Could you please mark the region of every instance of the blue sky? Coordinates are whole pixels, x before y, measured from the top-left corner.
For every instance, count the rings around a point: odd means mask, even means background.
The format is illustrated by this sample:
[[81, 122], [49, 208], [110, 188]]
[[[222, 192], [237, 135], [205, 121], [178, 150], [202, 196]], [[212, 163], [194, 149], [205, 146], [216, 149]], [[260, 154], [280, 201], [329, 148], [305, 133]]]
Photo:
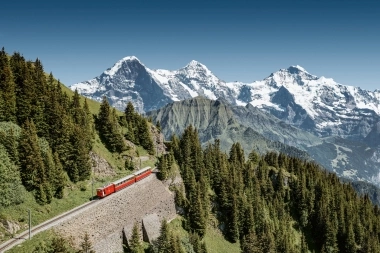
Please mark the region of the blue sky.
[[28, 59], [41, 58], [46, 71], [51, 72], [66, 85], [90, 79], [100, 74], [124, 56], [135, 55], [148, 67], [152, 69], [160, 68], [174, 70], [184, 66], [193, 59], [205, 64], [212, 72], [225, 81], [238, 81], [249, 82], [262, 79], [279, 69], [298, 64], [314, 75], [330, 77], [343, 84], [357, 86], [370, 90], [380, 89], [380, 1], [297, 0], [293, 1], [196, 1], [143, 1], [12, 1], [2, 2], [0, 9], [0, 47], [4, 46], [7, 52], [19, 51]]

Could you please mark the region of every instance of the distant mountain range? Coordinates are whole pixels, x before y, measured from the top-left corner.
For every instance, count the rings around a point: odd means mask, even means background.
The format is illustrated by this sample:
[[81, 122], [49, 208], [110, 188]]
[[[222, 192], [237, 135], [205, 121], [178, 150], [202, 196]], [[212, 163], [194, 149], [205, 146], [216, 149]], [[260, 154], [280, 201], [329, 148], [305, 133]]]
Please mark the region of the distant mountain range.
[[346, 86], [336, 83], [333, 79], [311, 75], [306, 70], [299, 66], [293, 66], [273, 73], [263, 80], [251, 83], [233, 82], [225, 82], [217, 77], [204, 65], [196, 61], [192, 61], [185, 67], [175, 71], [164, 70], [160, 69], [152, 70], [148, 68], [134, 56], [123, 58], [110, 68], [94, 79], [75, 84], [69, 87], [73, 90], [78, 89], [79, 93], [95, 100], [101, 101], [102, 96], [107, 96], [114, 107], [124, 111], [127, 102], [131, 101], [140, 113], [158, 109], [170, 102], [179, 101], [198, 96], [202, 96], [215, 100], [222, 97], [231, 104], [244, 106], [248, 103], [272, 114], [285, 122], [309, 131], [321, 137], [332, 136], [338, 136], [351, 139], [362, 140], [371, 132], [371, 140], [379, 140], [379, 133], [377, 125], [380, 120], [380, 90], [368, 91], [352, 86]]
[[[148, 68], [134, 56], [123, 58], [96, 78], [69, 86], [73, 90], [77, 89], [79, 93], [100, 102], [103, 96], [107, 96], [111, 104], [122, 111], [130, 100], [140, 113], [159, 110], [150, 114], [162, 122], [165, 135], [175, 133], [180, 134], [184, 126], [191, 123], [203, 132], [201, 136], [203, 142], [222, 137], [227, 145], [235, 141], [246, 142], [245, 148], [253, 139], [264, 138], [266, 144], [258, 145], [257, 149], [270, 149], [275, 142], [307, 152], [314, 159], [330, 170], [335, 171], [338, 175], [357, 180], [369, 181], [380, 185], [380, 90], [368, 91], [355, 87], [342, 85], [329, 78], [313, 76], [300, 66], [292, 66], [273, 73], [263, 80], [251, 83], [233, 82], [226, 82], [218, 78], [204, 65], [194, 60], [183, 68], [173, 71], [159, 69], [153, 70]], [[252, 135], [257, 136], [250, 140], [243, 139]], [[198, 95], [212, 100], [201, 100]]]

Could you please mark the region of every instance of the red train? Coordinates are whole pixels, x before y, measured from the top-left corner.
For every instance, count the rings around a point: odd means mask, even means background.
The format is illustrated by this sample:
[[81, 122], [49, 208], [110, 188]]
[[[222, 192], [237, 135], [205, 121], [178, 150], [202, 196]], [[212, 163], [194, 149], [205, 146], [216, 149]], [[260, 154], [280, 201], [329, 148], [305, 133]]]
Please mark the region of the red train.
[[103, 198], [115, 192], [127, 187], [140, 180], [148, 176], [152, 173], [151, 167], [144, 167], [146, 168], [141, 169], [134, 173], [118, 180], [114, 182], [102, 187], [103, 188], [97, 188], [97, 195], [99, 198]]

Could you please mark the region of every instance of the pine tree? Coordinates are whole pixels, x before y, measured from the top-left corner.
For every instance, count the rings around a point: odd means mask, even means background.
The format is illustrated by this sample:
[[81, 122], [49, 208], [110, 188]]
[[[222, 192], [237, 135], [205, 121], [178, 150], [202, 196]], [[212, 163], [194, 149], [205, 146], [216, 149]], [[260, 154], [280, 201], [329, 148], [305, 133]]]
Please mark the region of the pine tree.
[[190, 202], [188, 214], [190, 225], [191, 231], [195, 232], [196, 233], [201, 237], [203, 237], [206, 231], [206, 222], [204, 210], [202, 203], [201, 192], [200, 194], [199, 184], [197, 184], [197, 187], [195, 193], [190, 196]]
[[259, 253], [263, 252], [260, 246], [260, 244], [255, 232], [253, 231], [250, 232], [250, 233], [245, 236], [244, 237], [241, 245], [242, 253]]
[[12, 73], [7, 54], [5, 52], [4, 47], [0, 52], [0, 121], [7, 121], [16, 122], [16, 98], [15, 85]]
[[86, 140], [80, 134], [83, 130], [77, 125], [75, 125], [73, 133], [70, 140], [71, 144], [70, 161], [71, 159], [71, 167], [68, 172], [70, 179], [74, 182], [84, 180], [89, 178], [91, 174], [91, 165], [90, 161], [89, 152]]
[[32, 71], [33, 67], [30, 62], [25, 62], [24, 58], [18, 54], [14, 54], [11, 59], [13, 72], [17, 74], [15, 79], [16, 83], [16, 94], [17, 116], [17, 121], [19, 125], [22, 125], [27, 119], [32, 117], [33, 103], [33, 99], [36, 95], [35, 94], [35, 87], [34, 83], [32, 79]]
[[40, 205], [44, 205], [48, 201], [45, 189], [45, 186], [43, 184], [39, 184], [39, 186], [38, 184], [35, 190], [35, 195], [34, 193], [36, 201], [36, 202], [40, 204]]
[[301, 236], [301, 253], [308, 253], [308, 247], [304, 233], [302, 233]]
[[17, 166], [19, 160], [18, 153], [18, 137], [16, 134], [14, 129], [12, 128], [10, 128], [3, 131], [0, 131], [0, 144], [1, 144], [5, 147], [9, 157]]
[[345, 245], [345, 252], [350, 253], [355, 253], [357, 252], [355, 240], [355, 236], [354, 231], [352, 225], [353, 224], [349, 224], [347, 237]]
[[4, 207], [9, 206], [15, 205], [23, 202], [24, 198], [24, 187], [22, 186], [18, 169], [14, 163], [10, 160], [4, 147], [0, 143], [0, 197], [1, 195], [0, 202], [0, 206]]
[[87, 99], [86, 98], [83, 105], [83, 109], [84, 115], [81, 125], [82, 124], [85, 130], [85, 133], [87, 145], [88, 150], [91, 150], [93, 145], [93, 142], [95, 135], [93, 124], [93, 117], [90, 111], [87, 101]]
[[101, 139], [107, 147], [111, 152], [121, 152], [126, 149], [126, 147], [121, 133], [119, 124], [117, 118], [116, 111], [114, 108], [112, 111], [106, 97], [104, 96], [101, 104], [98, 116], [96, 123], [99, 133]]
[[165, 154], [160, 157], [159, 158], [158, 165], [157, 163], [157, 168], [159, 171], [158, 175], [158, 179], [162, 180], [166, 180], [168, 177], [168, 173], [169, 171], [167, 157]]
[[156, 241], [157, 243], [157, 248], [159, 253], [170, 253], [170, 234], [167, 222], [164, 218], [161, 223], [160, 232], [160, 234]]
[[138, 223], [136, 221], [133, 227], [131, 238], [129, 241], [129, 252], [132, 253], [143, 253], [144, 251], [141, 243], [140, 236], [141, 238], [138, 227]]
[[149, 154], [153, 155], [154, 153], [154, 147], [152, 138], [150, 132], [147, 120], [146, 119], [142, 119], [140, 122], [139, 131], [139, 137], [141, 146], [145, 148], [149, 153]]
[[135, 112], [133, 104], [130, 102], [128, 102], [128, 103], [125, 110], [125, 114], [126, 120], [128, 123], [132, 123], [132, 125], [135, 125]]
[[111, 123], [110, 132], [112, 136], [111, 137], [111, 146], [113, 147], [112, 149], [120, 153], [128, 148], [126, 148], [126, 147], [119, 123], [118, 122], [118, 118], [115, 107], [112, 110], [111, 119]]
[[83, 240], [80, 244], [81, 249], [80, 249], [78, 253], [95, 253], [95, 252], [92, 248], [92, 244], [89, 237], [88, 233], [86, 232], [83, 238]]
[[[20, 166], [21, 178], [24, 185], [26, 189], [30, 191], [36, 189], [41, 191], [42, 187], [46, 180], [45, 176], [45, 169], [42, 157], [41, 156], [41, 151], [38, 143], [38, 139], [35, 126], [32, 120], [30, 123], [28, 119], [23, 126], [19, 146]], [[42, 191], [40, 194], [43, 195]]]
[[65, 239], [61, 237], [55, 236], [52, 240], [51, 245], [47, 251], [47, 253], [69, 253], [71, 252], [68, 246], [66, 245], [68, 244], [66, 240]]
[[226, 218], [226, 233], [228, 237], [231, 242], [237, 242], [239, 238], [239, 213], [237, 205], [237, 197], [233, 192], [232, 195], [232, 199], [228, 202], [230, 202], [230, 207], [228, 212], [228, 216]]
[[58, 198], [59, 199], [63, 198], [64, 190], [65, 185], [67, 180], [65, 174], [57, 152], [55, 152], [54, 155], [55, 170], [53, 176], [52, 180], [52, 184], [54, 189], [54, 197]]
[[39, 137], [49, 138], [49, 126], [46, 121], [45, 112], [47, 106], [46, 102], [48, 99], [48, 93], [47, 82], [44, 70], [41, 62], [38, 58], [33, 62], [32, 73], [32, 79], [35, 86], [35, 91], [34, 95], [32, 102], [33, 102], [31, 120], [32, 118], [35, 124], [37, 131]]
[[83, 124], [84, 122], [83, 118], [85, 116], [82, 110], [80, 102], [80, 97], [78, 92], [77, 89], [76, 89], [72, 98], [71, 105], [71, 114], [73, 118], [75, 124]]
[[201, 240], [198, 234], [196, 233], [191, 233], [189, 237], [190, 241], [190, 242], [192, 245], [195, 253], [200, 253], [202, 252], [201, 241]]

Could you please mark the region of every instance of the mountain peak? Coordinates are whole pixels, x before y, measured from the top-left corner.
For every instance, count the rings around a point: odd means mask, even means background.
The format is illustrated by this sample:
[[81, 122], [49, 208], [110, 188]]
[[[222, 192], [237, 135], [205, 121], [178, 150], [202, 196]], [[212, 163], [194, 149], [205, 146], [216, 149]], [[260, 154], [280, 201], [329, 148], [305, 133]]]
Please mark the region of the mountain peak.
[[132, 61], [136, 60], [139, 61], [139, 59], [135, 56], [127, 56], [123, 58], [119, 61]]
[[304, 68], [298, 65], [294, 65], [296, 66], [290, 66], [287, 70], [289, 73], [294, 74], [299, 74], [301, 72], [308, 73]]
[[193, 60], [184, 67], [186, 68], [196, 68], [200, 69], [199, 68], [203, 69], [208, 70], [208, 68], [206, 66], [199, 62], [195, 60]]
[[126, 62], [132, 62], [136, 61], [141, 64], [142, 64], [139, 59], [135, 56], [128, 56], [123, 58], [114, 64], [114, 66], [110, 68], [105, 71], [104, 70], [104, 74], [110, 75], [111, 76], [115, 74], [122, 66], [123, 63]]

